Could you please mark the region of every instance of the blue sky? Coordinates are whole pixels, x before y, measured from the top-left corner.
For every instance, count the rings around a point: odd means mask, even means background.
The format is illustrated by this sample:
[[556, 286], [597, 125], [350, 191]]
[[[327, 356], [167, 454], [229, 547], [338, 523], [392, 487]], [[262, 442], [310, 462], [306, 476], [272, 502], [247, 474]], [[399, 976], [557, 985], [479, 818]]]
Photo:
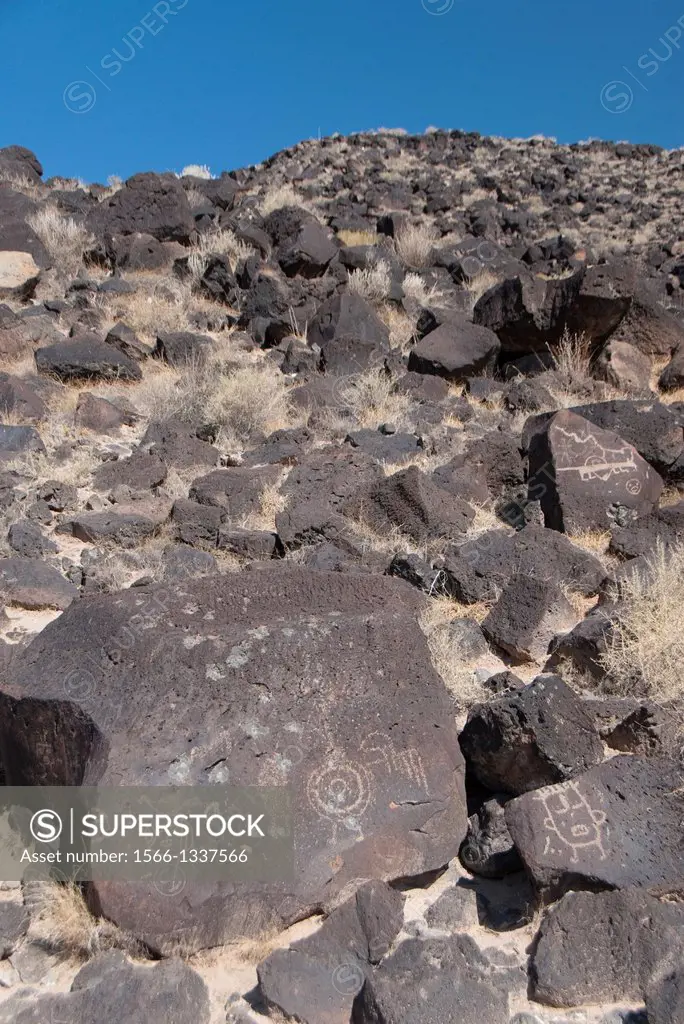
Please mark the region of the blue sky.
[[669, 148], [684, 145], [684, 0], [659, 2], [576, 0], [572, 5], [547, 0], [247, 0], [0, 0], [0, 38], [4, 41], [0, 73], [0, 146], [18, 142], [35, 150], [49, 175], [61, 174], [103, 181], [112, 173], [125, 177], [139, 170], [179, 170], [187, 163], [207, 163], [215, 173], [256, 162], [304, 138], [387, 126], [421, 132], [429, 125], [508, 136], [551, 135], [564, 142], [596, 137], [658, 143]]

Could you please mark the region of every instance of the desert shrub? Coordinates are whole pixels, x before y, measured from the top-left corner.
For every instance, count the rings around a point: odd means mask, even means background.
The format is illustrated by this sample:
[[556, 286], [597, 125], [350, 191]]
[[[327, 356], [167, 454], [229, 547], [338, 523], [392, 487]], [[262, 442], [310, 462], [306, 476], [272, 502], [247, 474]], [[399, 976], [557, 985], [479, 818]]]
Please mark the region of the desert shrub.
[[75, 274], [82, 265], [85, 251], [94, 244], [94, 238], [83, 225], [69, 217], [61, 215], [57, 209], [51, 206], [46, 206], [27, 217], [27, 222], [41, 240], [58, 267], [69, 275]]
[[396, 249], [403, 262], [408, 266], [419, 268], [427, 265], [435, 242], [434, 232], [430, 226], [425, 224], [418, 225], [406, 225], [399, 230], [395, 238]]
[[684, 600], [684, 542], [670, 548], [659, 543], [652, 554], [646, 558], [644, 566], [635, 571], [615, 589], [613, 596], [618, 602], [618, 612], [607, 641], [607, 649], [601, 659], [608, 676], [608, 687], [622, 694], [647, 695], [658, 700], [672, 699], [684, 695], [682, 668], [684, 660], [684, 638], [682, 631]]
[[350, 274], [348, 282], [348, 289], [350, 293], [360, 296], [369, 301], [380, 301], [388, 297], [391, 287], [391, 278], [389, 264], [384, 260], [380, 259], [368, 268], [355, 270]]
[[191, 164], [184, 167], [181, 172], [180, 177], [190, 176], [208, 180], [212, 179], [213, 175], [207, 165]]

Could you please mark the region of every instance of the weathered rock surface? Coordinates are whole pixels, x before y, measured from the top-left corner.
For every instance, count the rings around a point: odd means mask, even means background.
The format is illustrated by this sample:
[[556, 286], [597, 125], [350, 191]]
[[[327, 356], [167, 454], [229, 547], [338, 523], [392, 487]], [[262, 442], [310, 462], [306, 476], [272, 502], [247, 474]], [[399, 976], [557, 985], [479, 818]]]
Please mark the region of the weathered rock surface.
[[567, 409], [555, 414], [538, 432], [532, 434], [529, 444], [529, 498], [541, 502], [546, 526], [567, 533], [575, 533], [594, 529], [605, 530], [615, 521], [619, 508], [625, 508], [638, 514], [650, 512], [657, 503], [664, 482], [631, 445], [612, 432], [598, 428]]
[[414, 465], [362, 490], [342, 505], [343, 513], [365, 523], [378, 532], [382, 533], [393, 527], [415, 540], [439, 537], [455, 539], [464, 535], [474, 516], [474, 509], [465, 502], [443, 490]]
[[[159, 949], [182, 936], [197, 949], [239, 934], [256, 934], [331, 902], [344, 887], [360, 878], [394, 879], [436, 869], [456, 855], [466, 830], [462, 761], [447, 691], [435, 673], [416, 619], [423, 600], [413, 588], [393, 579], [282, 568], [179, 582], [171, 589], [153, 587], [80, 601], [38, 636], [20, 661], [3, 697], [1, 750], [8, 781], [28, 784], [93, 782], [187, 784], [223, 780], [224, 766], [234, 784], [292, 786], [295, 821], [295, 883], [249, 887], [224, 884], [186, 887], [181, 900], [160, 896], [152, 886], [109, 883], [94, 884], [92, 896], [101, 912]], [[280, 754], [294, 742], [301, 748], [301, 758], [289, 759]], [[67, 747], [60, 740], [66, 730], [72, 738]]]
[[306, 1024], [348, 1024], [353, 1001], [372, 965], [379, 962], [388, 950], [403, 924], [403, 896], [383, 883], [371, 882], [361, 887], [351, 899], [332, 912], [318, 932], [306, 939], [296, 942], [287, 950], [276, 951], [260, 964], [257, 970], [261, 994], [268, 1005]]
[[507, 828], [504, 810], [506, 799], [499, 796], [486, 801], [475, 814], [470, 816], [468, 833], [459, 853], [461, 862], [472, 873], [489, 878], [498, 878], [522, 869], [522, 863]]
[[603, 893], [575, 892], [567, 893], [559, 903], [548, 911], [541, 925], [530, 968], [533, 996], [536, 1001], [554, 1006], [573, 1006], [587, 1003], [618, 1002], [628, 1000], [643, 1001], [651, 982], [668, 963], [680, 962], [684, 951], [684, 910], [677, 904], [660, 902], [638, 888]]
[[351, 1024], [442, 1024], [446, 1021], [459, 1020], [466, 1024], [504, 1024], [508, 1021], [508, 992], [521, 986], [522, 976], [492, 963], [468, 935], [457, 935], [447, 939], [411, 939], [406, 941], [373, 972], [354, 1001]]
[[454, 317], [424, 336], [412, 349], [409, 356], [408, 369], [419, 373], [436, 375], [454, 381], [461, 381], [466, 377], [493, 369], [501, 346], [495, 332], [473, 324], [464, 317]]
[[142, 374], [139, 365], [117, 349], [95, 338], [72, 339], [35, 350], [36, 365], [40, 373], [53, 375], [64, 381], [83, 379], [93, 379], [134, 381], [141, 380]]
[[541, 661], [547, 655], [552, 638], [557, 634], [570, 630], [576, 623], [577, 615], [558, 585], [550, 580], [541, 581], [518, 574], [511, 577], [502, 593], [482, 624], [483, 631], [489, 640], [518, 661]]
[[53, 608], [63, 609], [68, 607], [77, 595], [76, 588], [54, 568], [34, 558], [13, 557], [0, 559], [0, 600], [7, 605], [17, 605], [28, 609]]
[[473, 707], [460, 737], [460, 743], [469, 769], [481, 784], [492, 790], [518, 794], [575, 777], [602, 760], [603, 748], [591, 718], [574, 692], [558, 676], [541, 676], [521, 690]]
[[89, 228], [99, 235], [131, 235], [140, 233], [152, 236], [159, 241], [189, 242], [195, 230], [194, 219], [184, 189], [174, 175], [159, 175], [152, 173], [139, 173], [128, 179], [122, 188], [98, 205], [89, 217]]
[[567, 782], [528, 793], [509, 802], [506, 807], [506, 819], [513, 839], [530, 874], [541, 889], [557, 893], [574, 886], [625, 888], [636, 885], [655, 894], [680, 889], [684, 880], [684, 855], [681, 844], [681, 820], [684, 813], [684, 768], [668, 759], [620, 755]]
[[21, 989], [0, 1005], [0, 1023], [8, 1024], [96, 1024], [103, 1020], [135, 1022], [139, 1024], [158, 1024], [162, 1020], [170, 1024], [210, 1024], [210, 1000], [206, 985], [198, 974], [179, 960], [169, 960], [151, 967], [131, 964], [121, 953], [111, 952], [98, 957], [82, 967], [73, 982], [69, 993], [40, 994], [33, 988]]

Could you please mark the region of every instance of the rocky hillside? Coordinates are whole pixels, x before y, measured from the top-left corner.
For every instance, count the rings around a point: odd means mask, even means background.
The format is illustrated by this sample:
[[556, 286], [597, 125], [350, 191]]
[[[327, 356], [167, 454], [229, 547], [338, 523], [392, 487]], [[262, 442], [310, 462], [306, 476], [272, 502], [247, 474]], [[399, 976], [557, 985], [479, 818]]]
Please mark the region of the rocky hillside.
[[0, 1024], [95, 1023], [103, 1016], [136, 1024], [298, 1021], [308, 1024], [618, 1024], [684, 1022], [684, 780], [681, 665], [684, 654], [684, 153], [637, 145], [492, 139], [455, 131], [412, 137], [390, 132], [305, 142], [261, 165], [212, 176], [203, 166], [94, 184], [44, 176], [38, 157], [18, 145], [0, 151], [0, 665], [0, 760], [7, 785], [289, 785], [295, 810], [295, 872], [291, 883], [189, 882], [171, 893], [139, 882], [7, 882], [0, 886]]

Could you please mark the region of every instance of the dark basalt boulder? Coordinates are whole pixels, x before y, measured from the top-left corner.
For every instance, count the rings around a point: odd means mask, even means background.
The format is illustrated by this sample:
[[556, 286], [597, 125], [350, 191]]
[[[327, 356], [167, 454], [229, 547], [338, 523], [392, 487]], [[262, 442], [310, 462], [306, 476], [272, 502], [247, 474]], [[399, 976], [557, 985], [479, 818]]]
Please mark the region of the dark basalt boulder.
[[[412, 587], [388, 577], [281, 568], [174, 582], [173, 587], [151, 586], [80, 600], [41, 633], [24, 653], [1, 695], [0, 750], [8, 784], [206, 784], [228, 777], [236, 785], [289, 785], [293, 792], [295, 863], [293, 883], [189, 883], [179, 898], [162, 895], [147, 883], [91, 883], [90, 898], [97, 911], [161, 951], [182, 938], [194, 949], [219, 944], [239, 934], [258, 935], [334, 904], [341, 891], [367, 878], [394, 880], [436, 870], [456, 856], [466, 831], [464, 771], [449, 694], [435, 672], [417, 620], [425, 600]], [[282, 756], [294, 735], [304, 737], [301, 759]]]

